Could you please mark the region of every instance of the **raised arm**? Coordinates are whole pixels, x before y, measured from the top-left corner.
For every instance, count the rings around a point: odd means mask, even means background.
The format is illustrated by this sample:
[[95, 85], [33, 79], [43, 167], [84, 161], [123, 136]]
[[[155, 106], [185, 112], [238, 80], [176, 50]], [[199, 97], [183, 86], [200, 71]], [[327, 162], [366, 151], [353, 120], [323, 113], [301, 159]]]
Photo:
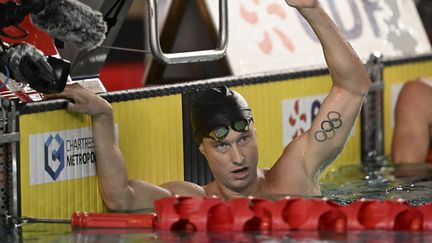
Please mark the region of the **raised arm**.
[[95, 141], [97, 167], [96, 167], [101, 193], [104, 201], [107, 207], [113, 210], [128, 210], [148, 208], [153, 207], [153, 201], [158, 198], [171, 195], [171, 192], [166, 189], [138, 180], [129, 180], [127, 174], [125, 162], [121, 152], [116, 142], [113, 113], [110, 104], [99, 96], [94, 94], [77, 84], [67, 86], [61, 94], [48, 95], [48, 98], [66, 98], [75, 101], [68, 103], [68, 110], [75, 112], [91, 115], [92, 130]]
[[305, 174], [300, 173], [295, 176], [310, 179], [310, 183], [318, 183], [319, 176], [323, 169], [339, 155], [345, 144], [358, 114], [364, 97], [367, 93], [371, 82], [367, 72], [355, 52], [339, 31], [333, 22], [323, 9], [318, 0], [286, 0], [287, 4], [297, 9], [302, 16], [306, 19], [313, 29], [321, 43], [325, 59], [327, 63], [333, 83], [330, 92], [322, 104], [319, 112], [308, 131], [286, 147], [282, 156], [271, 170], [279, 181], [274, 184], [282, 186], [287, 183], [282, 174], [293, 169], [304, 172]]

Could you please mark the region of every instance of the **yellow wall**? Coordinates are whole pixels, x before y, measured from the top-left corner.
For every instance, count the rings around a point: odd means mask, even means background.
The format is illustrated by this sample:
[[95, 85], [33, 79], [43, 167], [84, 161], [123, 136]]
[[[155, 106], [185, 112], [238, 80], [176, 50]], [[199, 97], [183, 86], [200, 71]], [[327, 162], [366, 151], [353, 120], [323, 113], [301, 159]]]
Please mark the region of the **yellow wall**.
[[[90, 177], [80, 180], [64, 181], [47, 184], [42, 184], [30, 186], [29, 145], [29, 138], [31, 134], [35, 134], [48, 132], [82, 127], [88, 125], [90, 121], [88, 117], [67, 113], [63, 111], [54, 111], [27, 115], [20, 116], [20, 144], [21, 198], [21, 211], [23, 216], [57, 218], [69, 218], [72, 212], [76, 209], [88, 211], [101, 211], [103, 208], [97, 188], [97, 181], [95, 177]], [[40, 160], [40, 167], [44, 166], [44, 162]]]
[[183, 133], [182, 118], [181, 95], [158, 97], [154, 98], [115, 103], [112, 105], [115, 112], [115, 119], [119, 126], [119, 144], [121, 149], [128, 164], [128, 174], [131, 179], [138, 178], [142, 178], [154, 184], [161, 184], [170, 180], [183, 180], [184, 173], [183, 166]]
[[[115, 120], [118, 125], [119, 146], [125, 157], [130, 178], [139, 178], [157, 184], [170, 180], [183, 180], [183, 139], [181, 107], [181, 95], [170, 96], [115, 103], [113, 105]], [[20, 116], [20, 143], [21, 197], [21, 210], [23, 216], [53, 218], [69, 218], [73, 211], [84, 211], [99, 212], [104, 210], [97, 183], [97, 178], [94, 176], [85, 178], [35, 185], [30, 185], [29, 146], [29, 139], [30, 135], [91, 126], [89, 116], [74, 114], [64, 111], [51, 111]], [[40, 166], [44, 166], [44, 162], [40, 160]]]

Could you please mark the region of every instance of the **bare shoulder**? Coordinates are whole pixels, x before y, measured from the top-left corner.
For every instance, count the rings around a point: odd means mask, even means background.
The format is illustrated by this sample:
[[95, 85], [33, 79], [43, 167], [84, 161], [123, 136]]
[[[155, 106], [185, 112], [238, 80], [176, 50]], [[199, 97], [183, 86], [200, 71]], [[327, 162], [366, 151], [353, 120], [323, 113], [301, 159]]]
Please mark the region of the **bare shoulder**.
[[166, 189], [170, 191], [173, 195], [186, 196], [202, 197], [207, 195], [206, 194], [204, 188], [194, 183], [189, 182], [185, 181], [175, 181], [171, 182], [165, 183], [159, 186]]
[[410, 98], [414, 98], [419, 96], [417, 95], [420, 93], [428, 93], [432, 92], [432, 79], [424, 77], [418, 79], [410, 81], [405, 83], [401, 91], [401, 94], [410, 96]]
[[412, 112], [422, 112], [430, 109], [430, 105], [432, 101], [432, 80], [424, 78], [421, 78], [405, 83], [399, 95], [398, 100], [398, 106], [401, 111], [404, 111], [404, 109], [410, 110]]

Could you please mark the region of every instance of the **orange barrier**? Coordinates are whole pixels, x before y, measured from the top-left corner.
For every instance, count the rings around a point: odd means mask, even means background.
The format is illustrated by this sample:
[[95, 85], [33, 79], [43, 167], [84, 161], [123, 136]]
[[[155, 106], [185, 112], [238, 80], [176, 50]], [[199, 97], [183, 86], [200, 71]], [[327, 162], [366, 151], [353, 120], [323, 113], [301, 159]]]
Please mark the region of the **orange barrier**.
[[274, 202], [266, 199], [252, 198], [238, 198], [226, 202], [216, 197], [204, 198], [182, 197], [168, 197], [155, 201], [156, 214], [98, 214], [74, 213], [71, 222], [73, 228], [151, 228], [159, 230], [190, 231], [266, 231], [289, 230], [320, 230], [342, 232], [349, 230], [391, 230], [414, 231], [432, 231], [432, 204], [414, 207], [402, 201], [388, 200], [360, 200], [348, 205], [341, 205], [327, 199], [284, 198]]

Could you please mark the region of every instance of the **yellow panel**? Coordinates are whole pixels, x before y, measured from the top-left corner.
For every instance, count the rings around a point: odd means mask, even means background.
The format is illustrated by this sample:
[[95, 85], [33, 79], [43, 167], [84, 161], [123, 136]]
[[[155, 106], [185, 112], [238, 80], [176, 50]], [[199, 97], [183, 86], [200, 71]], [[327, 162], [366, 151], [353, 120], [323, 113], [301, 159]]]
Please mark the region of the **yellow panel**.
[[[327, 94], [331, 86], [331, 80], [329, 74], [320, 76], [259, 84], [253, 85], [235, 87], [234, 89], [241, 93], [248, 101], [253, 111], [255, 124], [258, 133], [259, 153], [259, 166], [265, 168], [271, 167], [281, 154], [284, 147], [283, 143], [282, 118], [282, 100], [310, 96], [317, 96]], [[355, 134], [350, 139], [340, 157], [327, 168], [323, 175], [327, 174], [331, 169], [341, 167], [339, 166], [359, 163], [360, 159], [360, 131], [359, 122], [356, 122]]]
[[391, 144], [393, 133], [393, 129], [391, 126], [391, 119], [393, 115], [393, 111], [391, 109], [391, 86], [395, 84], [400, 84], [417, 78], [423, 76], [432, 76], [432, 61], [427, 61], [419, 62], [408, 64], [403, 64], [385, 67], [384, 72], [385, 89], [384, 90], [384, 114], [385, 146], [385, 153], [390, 155], [391, 149]]
[[[75, 114], [67, 113], [63, 111], [53, 111], [28, 115], [24, 115], [20, 117], [20, 145], [21, 193], [21, 205], [22, 215], [26, 216], [56, 218], [69, 218], [73, 210], [100, 211], [104, 208], [100, 201], [100, 196], [97, 187], [97, 182], [95, 177], [90, 177], [78, 180], [63, 181], [47, 184], [42, 184], [30, 186], [29, 145], [29, 139], [30, 135], [82, 127], [90, 124], [89, 118]], [[44, 166], [44, 162], [40, 161], [40, 166]], [[40, 151], [43, 152], [42, 146]]]
[[[183, 153], [181, 101], [181, 95], [170, 96], [115, 103], [113, 105], [115, 119], [118, 126], [119, 144], [126, 160], [130, 178], [139, 178], [157, 184], [171, 180], [183, 180]], [[74, 114], [64, 111], [53, 111], [20, 116], [20, 135], [21, 142], [20, 146], [21, 194], [21, 211], [23, 216], [50, 218], [69, 218], [73, 211], [85, 211], [100, 212], [105, 210], [98, 188], [97, 178], [94, 176], [83, 178], [36, 185], [30, 185], [29, 145], [30, 135], [80, 128], [90, 126], [90, 120], [88, 116]], [[37, 151], [43, 152], [43, 145], [37, 144]], [[44, 162], [40, 161], [40, 166], [44, 166]]]
[[120, 124], [128, 124], [125, 126], [119, 126], [119, 144], [127, 163], [130, 178], [142, 178], [155, 184], [161, 184], [168, 181], [177, 180], [183, 180], [184, 176], [183, 136], [181, 95], [175, 96], [158, 97], [149, 99], [129, 101], [120, 103], [114, 103], [113, 108], [115, 111], [115, 119]]

